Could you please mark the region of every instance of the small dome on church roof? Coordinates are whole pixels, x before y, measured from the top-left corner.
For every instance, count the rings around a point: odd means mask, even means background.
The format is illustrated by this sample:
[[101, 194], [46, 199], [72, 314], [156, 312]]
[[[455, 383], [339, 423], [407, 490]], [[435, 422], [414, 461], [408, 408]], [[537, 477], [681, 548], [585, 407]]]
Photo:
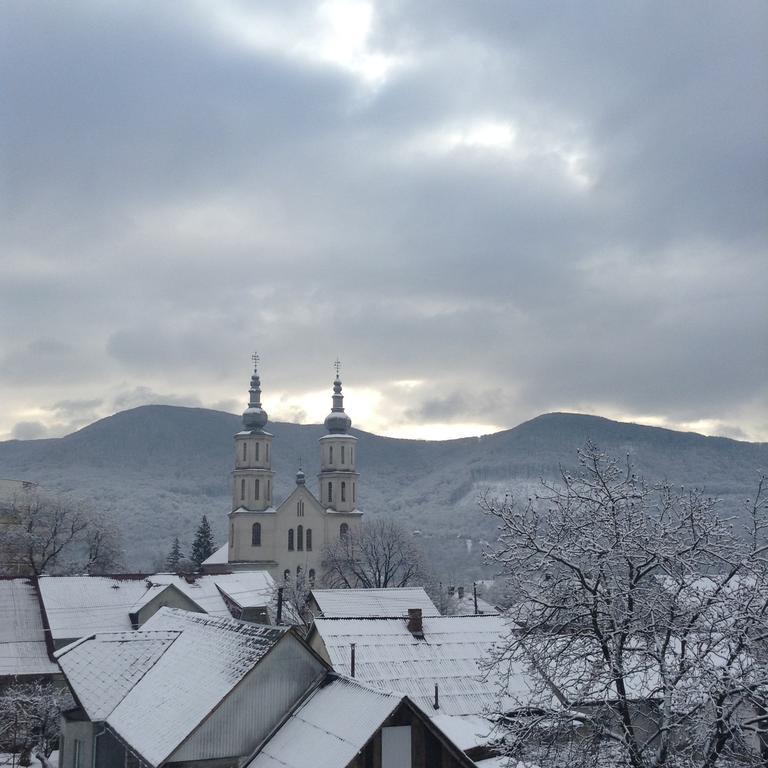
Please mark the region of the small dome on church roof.
[[242, 420], [244, 427], [247, 431], [261, 431], [268, 421], [268, 415], [261, 405], [261, 388], [260, 379], [257, 368], [259, 358], [257, 354], [253, 354], [254, 368], [251, 380], [249, 392], [250, 397], [248, 406], [242, 416]]
[[351, 428], [351, 419], [344, 411], [343, 403], [342, 384], [337, 371], [337, 375], [334, 381], [333, 388], [334, 392], [332, 400], [333, 406], [331, 411], [324, 421], [324, 424], [328, 431], [335, 434], [345, 433]]

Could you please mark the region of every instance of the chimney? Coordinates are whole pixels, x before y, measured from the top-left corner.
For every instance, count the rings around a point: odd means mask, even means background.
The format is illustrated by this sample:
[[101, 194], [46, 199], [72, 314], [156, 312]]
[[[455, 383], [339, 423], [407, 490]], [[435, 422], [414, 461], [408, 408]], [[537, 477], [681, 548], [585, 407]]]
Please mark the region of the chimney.
[[423, 638], [423, 631], [422, 610], [419, 608], [408, 608], [407, 630], [415, 637], [421, 639]]
[[464, 594], [464, 587], [459, 585], [458, 590], [458, 598], [459, 600], [463, 600]]
[[455, 591], [455, 587], [452, 585], [451, 584], [448, 588], [448, 593], [450, 597], [453, 597]]

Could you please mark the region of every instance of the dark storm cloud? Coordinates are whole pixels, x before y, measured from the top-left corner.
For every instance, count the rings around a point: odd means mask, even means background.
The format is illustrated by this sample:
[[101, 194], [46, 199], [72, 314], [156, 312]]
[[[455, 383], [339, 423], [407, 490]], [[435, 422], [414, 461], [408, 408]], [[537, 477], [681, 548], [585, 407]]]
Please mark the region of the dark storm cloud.
[[[342, 353], [349, 383], [386, 390], [381, 408], [405, 422], [459, 421], [510, 425], [544, 410], [605, 408], [613, 414], [653, 414], [677, 422], [712, 420], [748, 435], [768, 435], [766, 409], [766, 132], [768, 104], [759, 76], [768, 68], [765, 5], [635, 4], [379, 3], [368, 43], [340, 64], [342, 42], [323, 49], [321, 19], [308, 4], [223, 2], [219, 4], [7, 3], [2, 8], [0, 131], [3, 261], [0, 377], [19, 413], [30, 406], [24, 387], [67, 386], [48, 401], [112, 397], [112, 408], [131, 407], [170, 391], [164, 402], [196, 403], [219, 386], [221, 401], [245, 385], [248, 353], [258, 345], [270, 387], [288, 392], [326, 387], [330, 359]], [[361, 75], [368, 55], [390, 56], [396, 65], [382, 82]], [[399, 379], [426, 380], [392, 411], [385, 403], [397, 399], [385, 382]], [[61, 425], [79, 416], [51, 415]]]

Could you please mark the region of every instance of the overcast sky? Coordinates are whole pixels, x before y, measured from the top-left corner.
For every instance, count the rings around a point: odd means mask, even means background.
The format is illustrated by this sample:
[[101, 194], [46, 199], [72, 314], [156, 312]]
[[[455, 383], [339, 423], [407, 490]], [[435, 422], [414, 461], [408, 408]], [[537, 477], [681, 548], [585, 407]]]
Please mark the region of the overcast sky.
[[768, 440], [768, 32], [766, 2], [490, 2], [330, 0], [326, 2], [3, 0], [0, 17], [0, 439], [57, 436], [117, 410], [157, 401], [241, 411], [246, 400], [252, 349], [260, 351], [265, 406], [273, 419], [319, 423], [329, 409], [334, 358], [341, 356], [347, 408], [356, 426], [389, 435], [433, 438], [492, 432], [552, 410], [569, 410], [747, 439]]

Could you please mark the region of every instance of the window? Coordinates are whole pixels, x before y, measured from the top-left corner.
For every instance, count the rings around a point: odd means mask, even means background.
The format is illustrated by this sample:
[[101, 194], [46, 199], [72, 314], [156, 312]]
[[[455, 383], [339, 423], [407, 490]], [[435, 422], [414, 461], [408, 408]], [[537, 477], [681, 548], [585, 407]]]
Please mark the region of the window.
[[298, 525], [296, 533], [296, 547], [298, 551], [303, 551], [304, 546], [303, 527], [302, 525]]
[[345, 462], [345, 446], [342, 445], [341, 448], [341, 464], [343, 465]]
[[252, 546], [261, 546], [261, 524], [257, 522], [252, 525]]
[[306, 533], [306, 550], [308, 551], [312, 551], [312, 529], [307, 528]]
[[341, 481], [341, 501], [344, 502], [346, 501], [346, 485], [345, 481]]
[[349, 527], [347, 523], [342, 523], [340, 526], [340, 537], [341, 539], [345, 539], [348, 535], [349, 531]]
[[267, 495], [266, 499], [267, 501], [271, 501], [271, 481], [269, 478], [267, 481]]
[[356, 497], [355, 499], [356, 493], [356, 484], [354, 481], [352, 484], [352, 502], [355, 503], [356, 501]]
[[260, 443], [256, 441], [255, 446], [255, 459], [258, 463], [259, 460], [260, 448]]
[[269, 460], [269, 445], [267, 442], [265, 445], [265, 460], [268, 464]]
[[328, 481], [328, 502], [332, 502], [333, 498], [332, 489], [332, 483]]
[[258, 500], [260, 496], [260, 480], [256, 477], [255, 484], [255, 498]]
[[300, 499], [297, 503], [297, 516], [299, 517], [303, 517], [304, 515], [304, 501]]
[[74, 768], [81, 768], [82, 764], [82, 740], [79, 739], [75, 739], [73, 745], [73, 764]]
[[333, 464], [333, 446], [329, 446], [329, 463], [332, 464]]
[[350, 464], [354, 464], [354, 450], [351, 446], [350, 449]]
[[309, 572], [308, 576], [310, 583], [311, 586], [314, 586], [315, 576], [315, 569], [310, 569]]
[[241, 479], [241, 493], [240, 491], [241, 500], [245, 500], [245, 479]]
[[288, 550], [293, 552], [294, 548], [294, 531], [295, 530], [291, 529], [288, 532]]
[[243, 441], [242, 448], [243, 448], [242, 453], [242, 460], [245, 462], [247, 459], [247, 443]]

